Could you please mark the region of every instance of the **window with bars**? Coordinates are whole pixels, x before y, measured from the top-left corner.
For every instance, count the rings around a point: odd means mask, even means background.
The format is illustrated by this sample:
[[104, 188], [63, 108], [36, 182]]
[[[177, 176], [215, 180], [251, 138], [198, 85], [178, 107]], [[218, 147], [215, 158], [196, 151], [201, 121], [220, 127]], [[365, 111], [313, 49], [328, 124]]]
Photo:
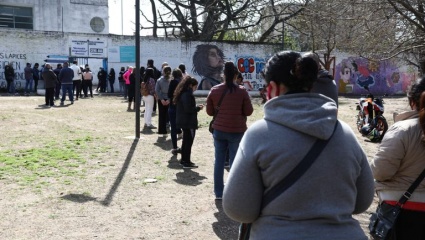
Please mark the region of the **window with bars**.
[[24, 7], [18, 7], [12, 6], [0, 5], [0, 28], [10, 28], [29, 29], [33, 29], [33, 17], [32, 8]]

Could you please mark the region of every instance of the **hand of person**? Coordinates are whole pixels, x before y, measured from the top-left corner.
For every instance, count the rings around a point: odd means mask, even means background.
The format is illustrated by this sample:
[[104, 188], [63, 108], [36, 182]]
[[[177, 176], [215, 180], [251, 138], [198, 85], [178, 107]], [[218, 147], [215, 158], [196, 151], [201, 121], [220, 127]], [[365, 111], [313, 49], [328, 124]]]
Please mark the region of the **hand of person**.
[[165, 106], [169, 105], [170, 101], [169, 103], [169, 100], [161, 100], [162, 105]]

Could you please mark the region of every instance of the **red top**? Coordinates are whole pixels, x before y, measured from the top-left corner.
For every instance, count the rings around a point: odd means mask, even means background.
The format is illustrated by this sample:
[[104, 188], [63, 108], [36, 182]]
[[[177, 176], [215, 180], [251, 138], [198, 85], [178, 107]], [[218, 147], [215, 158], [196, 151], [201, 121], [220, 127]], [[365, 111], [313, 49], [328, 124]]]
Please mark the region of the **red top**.
[[[425, 212], [425, 203], [419, 202], [414, 202], [408, 201], [403, 205], [402, 209], [417, 211]], [[386, 203], [390, 205], [395, 206], [397, 202], [398, 201], [383, 201]]]
[[[247, 127], [246, 123], [247, 117], [251, 115], [253, 111], [253, 107], [248, 93], [242, 86], [235, 85], [236, 87], [231, 91], [233, 92], [227, 91], [227, 92], [222, 101], [220, 109], [213, 124], [213, 128], [220, 131], [232, 133], [242, 133], [246, 131]], [[206, 111], [208, 115], [213, 116], [214, 114], [214, 110], [218, 104], [222, 95], [224, 91], [229, 90], [228, 87], [223, 83], [213, 87], [210, 92], [207, 98], [207, 102]]]

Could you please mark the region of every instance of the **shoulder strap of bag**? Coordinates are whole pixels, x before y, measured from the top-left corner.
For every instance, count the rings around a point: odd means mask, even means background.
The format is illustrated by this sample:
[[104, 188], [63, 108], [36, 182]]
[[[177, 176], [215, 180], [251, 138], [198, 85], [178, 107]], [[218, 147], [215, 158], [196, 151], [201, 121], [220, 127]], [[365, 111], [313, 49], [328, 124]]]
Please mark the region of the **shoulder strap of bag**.
[[334, 134], [338, 125], [338, 121], [335, 125], [333, 132], [330, 138], [326, 140], [317, 139], [313, 146], [306, 155], [294, 169], [285, 177], [277, 184], [268, 191], [263, 198], [262, 207], [263, 208], [265, 207], [276, 198], [295, 183], [309, 168], [317, 158], [325, 147]]
[[212, 119], [213, 121], [216, 117], [220, 109], [221, 104], [224, 97], [228, 91], [228, 89], [225, 89], [227, 90], [222, 93], [224, 94], [222, 94], [217, 106], [214, 111], [213, 119]]
[[419, 185], [425, 177], [425, 168], [420, 175], [418, 177], [412, 184], [408, 189], [398, 201], [396, 205], [397, 206], [398, 206], [401, 208], [410, 198], [414, 191]]

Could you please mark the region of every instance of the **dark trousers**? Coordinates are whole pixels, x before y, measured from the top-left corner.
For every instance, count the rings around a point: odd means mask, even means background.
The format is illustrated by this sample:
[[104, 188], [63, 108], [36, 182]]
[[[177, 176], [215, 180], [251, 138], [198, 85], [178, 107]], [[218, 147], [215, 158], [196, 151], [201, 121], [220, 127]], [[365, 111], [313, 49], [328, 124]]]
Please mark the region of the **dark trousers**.
[[56, 85], [55, 90], [55, 94], [54, 92], [55, 99], [59, 99], [61, 87], [61, 83], [59, 81]]
[[99, 84], [97, 88], [97, 90], [98, 92], [100, 87], [100, 92], [104, 93], [105, 91], [106, 93], [106, 79], [99, 79]]
[[76, 98], [77, 99], [78, 99], [81, 93], [81, 80], [73, 80], [73, 92], [75, 92]]
[[184, 129], [183, 127], [183, 135], [182, 144], [181, 151], [182, 149], [181, 158], [181, 163], [187, 163], [191, 162], [191, 151], [195, 136], [196, 130], [197, 129]]
[[182, 133], [181, 128], [177, 129], [176, 124], [176, 106], [174, 105], [169, 105], [168, 111], [170, 126], [170, 132], [173, 149], [177, 149], [177, 134], [178, 134]]
[[166, 106], [165, 107], [159, 99], [158, 104], [158, 111], [159, 109], [158, 115], [159, 113], [158, 120], [158, 134], [167, 134], [167, 130], [166, 125], [169, 120], [168, 113], [168, 109], [169, 105]]
[[156, 112], [157, 106], [156, 100], [155, 102], [154, 100], [153, 112]]
[[83, 80], [83, 88], [84, 96], [87, 97], [88, 97], [88, 89], [90, 92], [90, 96], [93, 97], [92, 81], [93, 80]]
[[54, 105], [54, 101], [55, 87], [50, 87], [52, 88], [46, 88], [45, 91], [45, 101], [46, 105], [52, 106]]
[[37, 95], [38, 84], [39, 79], [38, 81], [38, 79], [34, 79], [34, 91]]
[[396, 229], [395, 231], [397, 240], [421, 240], [425, 239], [425, 212], [415, 211], [402, 209], [400, 213], [396, 223]]
[[7, 91], [8, 93], [12, 93], [11, 86], [13, 84], [13, 80], [6, 80], [7, 82]]
[[113, 93], [114, 93], [114, 81], [109, 81], [110, 85], [110, 92]]

